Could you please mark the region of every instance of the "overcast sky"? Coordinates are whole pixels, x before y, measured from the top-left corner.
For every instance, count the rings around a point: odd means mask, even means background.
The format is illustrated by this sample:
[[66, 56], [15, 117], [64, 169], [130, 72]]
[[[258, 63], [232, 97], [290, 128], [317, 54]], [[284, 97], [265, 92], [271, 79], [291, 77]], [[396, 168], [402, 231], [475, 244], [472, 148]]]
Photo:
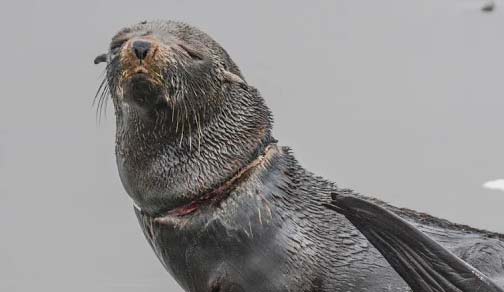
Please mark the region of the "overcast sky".
[[382, 199], [399, 206], [421, 210], [450, 220], [504, 233], [504, 192], [482, 188], [484, 182], [504, 178], [504, 37], [504, 5], [490, 14], [481, 13], [482, 1], [455, 0], [309, 1], [154, 1], [91, 1], [12, 1], [0, 4], [1, 60], [0, 81], [0, 291], [181, 291], [158, 262], [140, 231], [129, 200], [120, 183], [114, 159], [114, 118], [112, 112], [98, 124], [91, 103], [105, 65], [92, 65], [93, 58], [106, 50], [111, 37], [120, 28], [142, 20], [165, 19], [184, 20], [206, 31], [222, 44], [241, 68], [248, 81], [260, 90], [275, 115], [274, 133], [281, 145], [289, 145], [306, 168], [339, 184]]

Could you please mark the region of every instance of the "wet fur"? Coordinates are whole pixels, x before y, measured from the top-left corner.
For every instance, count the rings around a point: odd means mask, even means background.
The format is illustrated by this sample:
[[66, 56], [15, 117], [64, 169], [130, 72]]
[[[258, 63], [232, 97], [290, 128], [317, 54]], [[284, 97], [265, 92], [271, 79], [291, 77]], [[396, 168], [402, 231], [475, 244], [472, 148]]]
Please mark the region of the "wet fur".
[[[112, 95], [117, 120], [116, 151], [119, 172], [125, 189], [138, 206], [135, 210], [146, 237], [164, 266], [186, 291], [409, 291], [408, 287], [382, 257], [345, 218], [322, 206], [330, 201], [332, 192], [349, 192], [305, 170], [286, 147], [279, 147], [264, 165], [255, 169], [249, 177], [236, 186], [227, 199], [217, 206], [207, 206], [188, 216], [172, 217], [160, 224], [154, 220], [172, 209], [188, 203], [222, 184], [260, 155], [266, 146], [276, 144], [271, 134], [272, 121], [270, 112], [258, 91], [245, 82], [239, 70], [222, 48], [208, 36], [195, 28], [176, 22], [147, 22], [125, 29], [113, 38], [111, 47], [116, 50], [117, 44], [130, 38], [150, 34], [175, 47], [178, 42], [197, 53], [202, 60], [191, 60], [191, 55], [183, 50], [174, 50], [170, 64], [159, 71], [166, 94], [166, 102], [147, 109], [126, 104], [120, 84], [124, 70], [120, 55], [108, 53], [107, 76], [98, 95], [98, 107], [104, 103], [104, 96]], [[494, 279], [502, 279], [504, 274], [504, 236], [463, 226], [405, 209], [395, 208], [374, 200], [412, 222], [448, 248]]]

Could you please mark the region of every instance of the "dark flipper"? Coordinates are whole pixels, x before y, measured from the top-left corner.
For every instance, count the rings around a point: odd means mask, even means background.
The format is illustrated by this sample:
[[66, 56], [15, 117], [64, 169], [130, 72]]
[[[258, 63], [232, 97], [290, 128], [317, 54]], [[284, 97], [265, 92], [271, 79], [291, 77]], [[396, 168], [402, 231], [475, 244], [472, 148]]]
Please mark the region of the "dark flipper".
[[450, 292], [473, 292], [477, 291], [484, 292], [504, 292], [502, 288], [498, 287], [493, 281], [430, 238], [412, 225], [396, 215], [373, 203], [354, 196], [333, 194], [333, 201], [327, 207], [344, 215], [382, 254], [385, 258], [415, 292], [439, 292], [443, 291]]

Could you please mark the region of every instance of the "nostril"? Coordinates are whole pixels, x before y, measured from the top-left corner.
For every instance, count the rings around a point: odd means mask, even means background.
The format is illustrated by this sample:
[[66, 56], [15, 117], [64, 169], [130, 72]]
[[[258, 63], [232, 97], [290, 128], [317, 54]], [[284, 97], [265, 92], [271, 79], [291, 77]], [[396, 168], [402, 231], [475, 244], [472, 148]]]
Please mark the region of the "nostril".
[[144, 60], [148, 54], [149, 50], [151, 46], [151, 43], [146, 41], [135, 41], [132, 46], [132, 48], [137, 58], [141, 60]]
[[147, 55], [147, 51], [142, 49], [136, 48], [134, 48], [134, 51], [137, 58], [141, 60], [145, 59], [146, 55]]

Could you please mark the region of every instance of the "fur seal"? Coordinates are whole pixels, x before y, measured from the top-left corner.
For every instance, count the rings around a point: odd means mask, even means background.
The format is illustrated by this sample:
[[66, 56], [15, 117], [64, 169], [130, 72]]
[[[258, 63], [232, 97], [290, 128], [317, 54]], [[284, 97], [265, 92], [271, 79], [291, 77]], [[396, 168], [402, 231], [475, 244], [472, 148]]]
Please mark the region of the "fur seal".
[[[297, 161], [288, 147], [278, 146], [271, 133], [272, 116], [259, 92], [247, 82], [236, 65], [222, 47], [205, 33], [187, 24], [171, 21], [141, 22], [123, 29], [113, 37], [109, 51], [95, 59], [95, 63], [107, 62], [106, 76], [99, 90], [99, 108], [109, 94], [114, 104], [116, 120], [116, 156], [120, 177], [125, 189], [134, 202], [134, 209], [146, 238], [163, 265], [186, 291], [472, 291], [473, 283], [488, 283], [481, 291], [499, 291], [504, 284], [504, 235], [493, 233], [456, 224], [407, 209], [400, 209], [344, 189], [304, 169]], [[453, 262], [469, 264], [474, 270], [459, 268], [450, 271], [439, 267]], [[361, 199], [370, 205], [361, 205], [349, 200], [337, 200], [334, 194]], [[411, 236], [428, 244], [417, 251]], [[403, 227], [404, 233], [395, 232], [387, 225], [391, 222]], [[430, 260], [433, 265], [418, 265], [419, 260]], [[485, 275], [484, 281], [472, 281], [480, 275]], [[435, 282], [429, 280], [435, 273], [440, 275]], [[465, 286], [456, 286], [467, 279], [471, 282]]]

